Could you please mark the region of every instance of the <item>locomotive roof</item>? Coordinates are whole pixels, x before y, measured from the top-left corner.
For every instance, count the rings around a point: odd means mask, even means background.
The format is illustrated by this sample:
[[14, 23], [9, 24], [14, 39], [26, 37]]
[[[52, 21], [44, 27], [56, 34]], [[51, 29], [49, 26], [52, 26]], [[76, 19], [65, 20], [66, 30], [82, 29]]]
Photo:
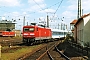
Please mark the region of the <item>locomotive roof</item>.
[[43, 27], [36, 25], [30, 25], [26, 26], [23, 27], [37, 27], [42, 28], [51, 29], [47, 27]]
[[67, 30], [63, 30], [57, 29], [51, 29], [51, 31], [60, 32], [69, 32]]

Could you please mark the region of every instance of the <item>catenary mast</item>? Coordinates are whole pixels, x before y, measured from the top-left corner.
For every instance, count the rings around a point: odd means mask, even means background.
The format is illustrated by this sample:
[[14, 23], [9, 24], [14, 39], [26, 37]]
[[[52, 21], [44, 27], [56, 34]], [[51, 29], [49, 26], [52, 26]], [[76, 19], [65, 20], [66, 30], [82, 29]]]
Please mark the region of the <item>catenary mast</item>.
[[80, 18], [82, 14], [80, 13], [82, 13], [81, 4], [81, 0], [78, 0], [78, 14], [77, 19], [79, 19]]

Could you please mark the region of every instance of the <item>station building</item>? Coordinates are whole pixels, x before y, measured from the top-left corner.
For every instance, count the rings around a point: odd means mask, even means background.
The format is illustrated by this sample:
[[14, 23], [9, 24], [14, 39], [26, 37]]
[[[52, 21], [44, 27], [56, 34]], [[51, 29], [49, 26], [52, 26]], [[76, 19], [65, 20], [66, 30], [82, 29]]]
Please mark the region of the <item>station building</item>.
[[75, 25], [75, 32], [74, 37], [76, 42], [80, 44], [82, 45], [80, 46], [89, 46], [90, 48], [90, 13], [85, 15], [84, 15], [80, 18], [78, 20]]
[[76, 24], [77, 20], [76, 19], [74, 20], [70, 23], [70, 29], [72, 33], [72, 36], [74, 36], [74, 25]]
[[10, 29], [12, 31], [14, 28], [15, 30], [15, 23], [11, 21], [4, 20], [0, 20], [0, 31], [7, 31], [5, 30]]

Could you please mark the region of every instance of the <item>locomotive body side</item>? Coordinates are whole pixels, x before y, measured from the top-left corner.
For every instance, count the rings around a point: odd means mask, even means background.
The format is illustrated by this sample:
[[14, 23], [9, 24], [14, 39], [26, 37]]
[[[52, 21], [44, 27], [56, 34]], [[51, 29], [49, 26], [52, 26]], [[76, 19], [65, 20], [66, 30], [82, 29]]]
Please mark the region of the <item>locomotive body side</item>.
[[31, 43], [42, 40], [49, 39], [50, 39], [52, 34], [51, 33], [51, 29], [44, 28], [36, 26], [24, 26], [23, 29], [23, 42], [27, 43]]
[[15, 32], [9, 31], [2, 31], [1, 33], [0, 31], [0, 36], [5, 37], [14, 37], [15, 36]]
[[38, 27], [37, 30], [36, 34], [36, 38], [34, 39], [38, 40], [49, 39], [50, 39], [52, 35], [51, 33], [51, 29], [44, 28]]

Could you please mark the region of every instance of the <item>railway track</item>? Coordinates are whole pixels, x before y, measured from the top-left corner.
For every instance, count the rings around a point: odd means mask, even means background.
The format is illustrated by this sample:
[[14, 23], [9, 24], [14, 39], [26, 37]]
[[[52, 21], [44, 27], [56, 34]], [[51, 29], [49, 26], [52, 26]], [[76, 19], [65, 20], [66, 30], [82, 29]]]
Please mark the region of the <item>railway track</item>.
[[[42, 47], [37, 47], [38, 48], [33, 51], [34, 51], [24, 55], [24, 56], [22, 56], [16, 60], [80, 60], [80, 59], [83, 59], [81, 57], [79, 58], [80, 55], [76, 54], [74, 51], [72, 52], [72, 50], [70, 50], [70, 48], [67, 48], [71, 46], [67, 46], [68, 44], [60, 40], [59, 41], [50, 42], [42, 44], [43, 46]], [[9, 50], [17, 50], [18, 49], [24, 48], [25, 46], [16, 46], [17, 45], [17, 42], [15, 46], [12, 46], [11, 48], [4, 49], [4, 50], [2, 49], [2, 51], [4, 54], [5, 52], [10, 52]], [[71, 51], [71, 52], [68, 52], [68, 51]], [[28, 46], [26, 46], [27, 48]], [[75, 53], [76, 55], [74, 55]], [[59, 50], [61, 50], [59, 51]], [[64, 55], [64, 54], [66, 54]], [[66, 55], [68, 55], [66, 56]], [[21, 44], [22, 45], [22, 44]], [[47, 45], [46, 45], [47, 44]], [[64, 44], [64, 45], [63, 45]], [[16, 46], [16, 47], [15, 46]], [[61, 47], [60, 47], [61, 46]], [[62, 46], [63, 46], [63, 47]], [[67, 52], [66, 51], [67, 51]], [[76, 56], [76, 57], [75, 57]], [[73, 58], [74, 57], [74, 58]]]
[[[46, 50], [46, 52], [45, 52], [38, 58], [35, 60], [70, 60], [70, 58], [69, 58], [65, 55], [62, 53], [65, 51], [61, 50], [63, 51], [59, 51], [59, 50], [56, 46], [59, 44], [57, 43], [51, 46], [51, 47]], [[60, 43], [60, 42], [59, 41], [59, 43]]]
[[[37, 51], [35, 53], [29, 56], [30, 56], [22, 60], [59, 60], [59, 59], [62, 59], [65, 60], [66, 58], [65, 57], [62, 57], [63, 55], [66, 56], [62, 53], [62, 51], [61, 52], [58, 52], [59, 50], [55, 47], [62, 42], [60, 41], [51, 42], [47, 44], [47, 46]], [[57, 51], [56, 51], [57, 50]], [[61, 53], [61, 54], [60, 53]], [[61, 55], [62, 54], [62, 55]], [[69, 59], [69, 58], [68, 59]]]
[[35, 60], [42, 54], [46, 51], [46, 47], [48, 46], [49, 47], [55, 43], [57, 41], [53, 42], [45, 43], [48, 45], [41, 47], [43, 48], [39, 48], [38, 50], [32, 52], [32, 54], [30, 53], [32, 55], [25, 57], [24, 55], [21, 59], [20, 57], [20, 60]]
[[[51, 42], [47, 44], [48, 45], [40, 49], [31, 55], [27, 57], [25, 59], [22, 59], [22, 60], [86, 60], [81, 56], [80, 55], [76, 54], [76, 51], [75, 50], [71, 49], [71, 47], [70, 46], [67, 46], [67, 44], [66, 43], [62, 43], [61, 41], [55, 41], [55, 42]], [[58, 44], [61, 44], [61, 45], [57, 46]], [[62, 45], [64, 46], [62, 47]], [[62, 44], [65, 44], [65, 45]], [[66, 46], [65, 46], [66, 45]], [[61, 47], [60, 47], [61, 46]]]

